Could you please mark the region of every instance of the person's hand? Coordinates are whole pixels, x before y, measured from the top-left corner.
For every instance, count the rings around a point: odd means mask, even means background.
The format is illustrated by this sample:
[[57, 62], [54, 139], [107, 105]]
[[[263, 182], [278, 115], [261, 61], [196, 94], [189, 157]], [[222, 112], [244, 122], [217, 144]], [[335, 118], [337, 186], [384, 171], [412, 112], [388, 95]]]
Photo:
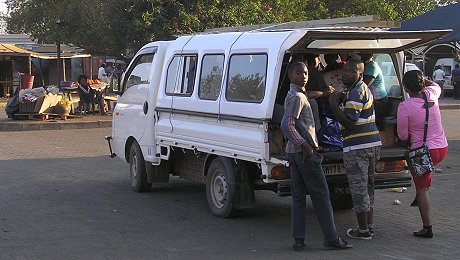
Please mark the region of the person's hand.
[[324, 95], [329, 95], [333, 93], [334, 93], [335, 89], [331, 86], [326, 86], [328, 87], [325, 87], [322, 91]]
[[310, 158], [314, 153], [314, 149], [306, 142], [305, 141], [302, 145], [303, 154], [305, 158]]
[[432, 83], [436, 83], [431, 80], [427, 79], [425, 79], [424, 82], [424, 87], [430, 86], [434, 84]]
[[342, 92], [336, 92], [332, 93], [329, 97], [329, 104], [332, 105], [337, 105], [339, 104], [341, 99], [342, 99]]

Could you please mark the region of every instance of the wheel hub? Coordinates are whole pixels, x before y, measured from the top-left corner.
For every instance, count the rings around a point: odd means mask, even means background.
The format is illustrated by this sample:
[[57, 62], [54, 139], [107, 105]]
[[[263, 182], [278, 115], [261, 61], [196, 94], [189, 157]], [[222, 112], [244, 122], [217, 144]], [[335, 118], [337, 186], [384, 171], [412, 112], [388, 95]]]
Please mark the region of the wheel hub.
[[131, 176], [133, 184], [136, 184], [137, 182], [137, 156], [135, 153], [132, 158], [131, 171]]
[[220, 174], [217, 174], [212, 183], [212, 197], [213, 201], [217, 208], [221, 208], [224, 207], [228, 194], [228, 190], [225, 177], [222, 173], [218, 173]]

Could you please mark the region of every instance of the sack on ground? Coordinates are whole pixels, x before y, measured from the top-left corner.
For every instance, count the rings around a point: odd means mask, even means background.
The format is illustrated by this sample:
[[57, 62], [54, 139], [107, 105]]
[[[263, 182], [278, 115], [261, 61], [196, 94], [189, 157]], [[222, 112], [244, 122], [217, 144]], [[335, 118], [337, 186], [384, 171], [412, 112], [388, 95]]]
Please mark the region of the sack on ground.
[[421, 176], [430, 172], [434, 172], [434, 167], [431, 156], [427, 147], [424, 143], [423, 145], [417, 148], [410, 149], [406, 152], [405, 157], [406, 155], [406, 159], [409, 169], [414, 176]]

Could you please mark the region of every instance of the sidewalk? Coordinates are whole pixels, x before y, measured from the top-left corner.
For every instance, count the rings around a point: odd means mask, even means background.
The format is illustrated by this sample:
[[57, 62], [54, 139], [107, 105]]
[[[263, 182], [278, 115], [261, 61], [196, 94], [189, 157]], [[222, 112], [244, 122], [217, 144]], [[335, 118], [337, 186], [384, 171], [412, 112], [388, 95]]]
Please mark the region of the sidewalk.
[[[18, 131], [41, 130], [53, 130], [76, 129], [101, 128], [106, 127], [111, 127], [112, 123], [112, 116], [106, 115], [102, 116], [97, 114], [95, 115], [88, 115], [81, 117], [64, 120], [59, 119], [55, 120], [38, 121], [34, 120], [12, 120], [6, 117], [5, 108], [7, 100], [8, 99], [0, 98], [0, 131]], [[448, 109], [460, 109], [460, 100], [456, 100], [451, 97], [447, 97], [439, 100], [441, 110]]]
[[448, 109], [460, 109], [460, 100], [457, 100], [452, 97], [446, 97], [444, 98], [439, 100], [440, 108], [441, 110]]
[[101, 115], [97, 114], [93, 115], [87, 115], [80, 117], [70, 118], [66, 120], [56, 119], [52, 119], [44, 121], [32, 120], [13, 120], [7, 117], [5, 110], [7, 99], [0, 98], [0, 131], [19, 131], [42, 130], [54, 130], [77, 129], [100, 128], [111, 127], [112, 123], [112, 115]]

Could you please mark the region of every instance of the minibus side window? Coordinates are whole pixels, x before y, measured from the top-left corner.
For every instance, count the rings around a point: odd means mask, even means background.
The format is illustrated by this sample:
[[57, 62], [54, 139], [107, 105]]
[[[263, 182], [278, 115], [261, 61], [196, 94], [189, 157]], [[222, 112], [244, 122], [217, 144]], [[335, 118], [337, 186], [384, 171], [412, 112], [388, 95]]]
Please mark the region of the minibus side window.
[[266, 54], [235, 54], [230, 57], [227, 86], [226, 91], [226, 99], [230, 101], [244, 102], [259, 103], [263, 101], [266, 86], [267, 56]]
[[196, 56], [188, 55], [176, 55], [173, 59], [169, 65], [167, 72], [166, 89], [166, 94], [171, 95], [182, 95], [191, 96], [194, 86], [196, 74], [196, 66], [197, 60]]
[[402, 97], [402, 88], [397, 75], [396, 74], [396, 70], [392, 59], [390, 55], [385, 53], [374, 53], [373, 59], [381, 69], [383, 78], [383, 82], [386, 91], [389, 97]]
[[224, 61], [224, 55], [220, 54], [214, 54], [212, 55], [204, 55], [202, 62], [201, 75], [199, 85], [198, 94], [200, 99], [211, 100], [217, 100], [220, 93], [222, 82], [223, 71]]
[[154, 54], [148, 54], [138, 57], [138, 58], [132, 69], [126, 82], [125, 89], [126, 90], [135, 85], [144, 84], [149, 84], [150, 82], [149, 76]]

